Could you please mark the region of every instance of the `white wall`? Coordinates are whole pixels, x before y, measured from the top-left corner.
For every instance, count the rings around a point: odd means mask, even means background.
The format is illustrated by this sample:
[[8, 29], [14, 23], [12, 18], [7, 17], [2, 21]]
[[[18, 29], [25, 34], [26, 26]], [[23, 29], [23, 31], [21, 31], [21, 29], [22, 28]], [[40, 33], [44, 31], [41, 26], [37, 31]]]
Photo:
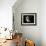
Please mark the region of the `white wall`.
[[[46, 46], [46, 0], [17, 0], [19, 1], [15, 3], [13, 7], [13, 12], [15, 19], [14, 17], [15, 23], [14, 21], [15, 26], [15, 30], [18, 30], [18, 32], [23, 32], [25, 39], [27, 37], [29, 39], [33, 39], [35, 42], [36, 46]], [[36, 13], [37, 13], [37, 26], [21, 26], [21, 13], [33, 13], [31, 12]], [[27, 36], [27, 34], [28, 34], [28, 35]]]
[[[23, 33], [23, 37], [29, 39], [31, 39], [35, 41], [36, 46], [41, 46], [41, 34], [40, 25], [40, 21], [41, 9], [41, 0], [18, 0], [18, 3], [17, 1], [13, 7], [14, 20], [16, 20], [14, 22], [15, 26], [15, 30], [18, 30], [18, 32], [22, 32]], [[37, 25], [35, 26], [22, 26], [21, 23], [21, 13], [37, 13]]]
[[46, 0], [42, 0], [41, 3], [41, 14], [40, 19], [41, 17], [40, 21], [40, 24], [41, 34], [42, 46], [46, 46]]
[[13, 4], [17, 1], [15, 0], [0, 0], [0, 27], [6, 27], [10, 29], [12, 28], [12, 8]]

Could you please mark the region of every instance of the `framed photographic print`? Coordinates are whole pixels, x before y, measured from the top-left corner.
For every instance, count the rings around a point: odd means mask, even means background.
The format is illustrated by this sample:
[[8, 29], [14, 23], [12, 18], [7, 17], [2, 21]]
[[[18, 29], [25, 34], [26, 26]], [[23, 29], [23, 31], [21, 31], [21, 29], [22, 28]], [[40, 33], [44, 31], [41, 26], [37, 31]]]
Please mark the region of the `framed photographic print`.
[[21, 25], [36, 25], [37, 19], [36, 20], [37, 16], [36, 18], [37, 14], [35, 13], [21, 13]]

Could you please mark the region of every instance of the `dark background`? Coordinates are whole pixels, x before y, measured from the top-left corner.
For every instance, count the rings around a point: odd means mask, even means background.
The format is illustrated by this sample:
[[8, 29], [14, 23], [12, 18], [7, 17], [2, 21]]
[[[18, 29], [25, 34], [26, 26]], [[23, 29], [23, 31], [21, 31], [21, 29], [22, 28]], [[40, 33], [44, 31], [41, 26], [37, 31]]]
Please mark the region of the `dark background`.
[[[25, 23], [34, 23], [34, 16], [30, 15], [25, 15], [24, 14], [23, 21]], [[28, 16], [30, 18], [28, 19], [29, 21], [26, 20], [26, 17]]]

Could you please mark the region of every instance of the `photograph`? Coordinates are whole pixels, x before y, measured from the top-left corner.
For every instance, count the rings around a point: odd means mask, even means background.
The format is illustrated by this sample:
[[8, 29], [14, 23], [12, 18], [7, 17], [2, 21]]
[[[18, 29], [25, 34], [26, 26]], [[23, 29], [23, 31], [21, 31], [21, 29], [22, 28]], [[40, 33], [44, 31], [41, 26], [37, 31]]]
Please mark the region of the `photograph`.
[[36, 13], [22, 13], [21, 16], [21, 24], [24, 25], [36, 25]]

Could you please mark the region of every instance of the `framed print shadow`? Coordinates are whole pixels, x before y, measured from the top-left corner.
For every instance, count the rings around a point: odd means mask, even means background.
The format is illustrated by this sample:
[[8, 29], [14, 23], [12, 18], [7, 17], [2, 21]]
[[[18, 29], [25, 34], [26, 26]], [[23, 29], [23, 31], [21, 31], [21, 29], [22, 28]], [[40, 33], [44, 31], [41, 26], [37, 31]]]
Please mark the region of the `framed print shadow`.
[[21, 13], [21, 25], [33, 25], [31, 26], [36, 25], [37, 25], [37, 13]]

